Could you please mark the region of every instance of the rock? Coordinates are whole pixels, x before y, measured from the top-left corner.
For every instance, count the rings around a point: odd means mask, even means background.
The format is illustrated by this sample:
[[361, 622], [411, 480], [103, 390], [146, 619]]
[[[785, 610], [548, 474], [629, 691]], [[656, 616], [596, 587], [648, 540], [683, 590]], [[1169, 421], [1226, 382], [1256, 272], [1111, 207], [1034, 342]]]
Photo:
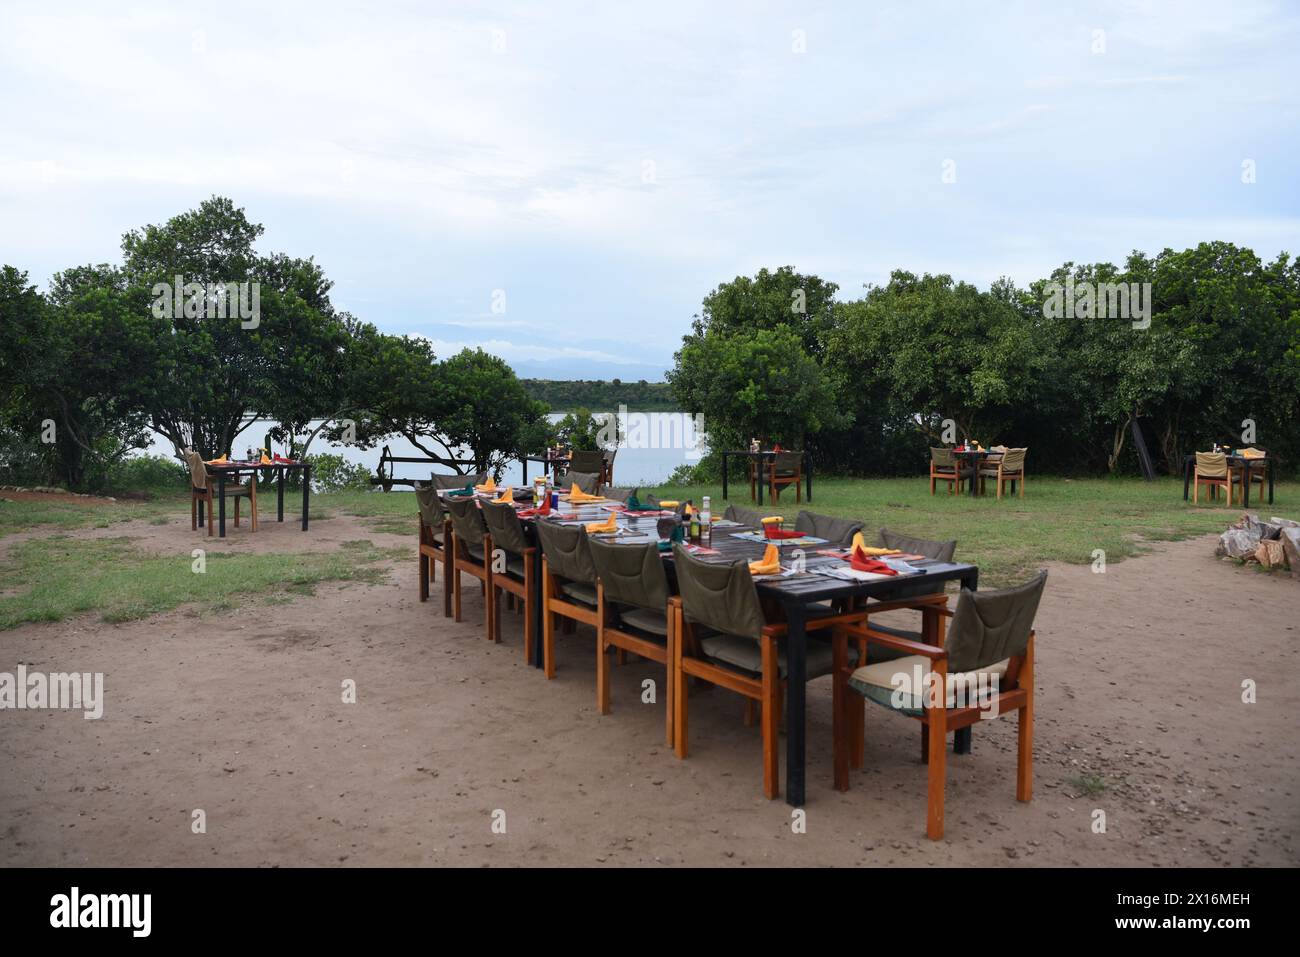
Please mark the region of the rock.
[[1292, 580], [1300, 580], [1300, 527], [1284, 527], [1280, 540], [1285, 558], [1290, 567]]
[[1281, 566], [1285, 564], [1282, 543], [1277, 540], [1265, 540], [1260, 542], [1255, 554], [1256, 558], [1264, 568], [1269, 569], [1275, 566]]

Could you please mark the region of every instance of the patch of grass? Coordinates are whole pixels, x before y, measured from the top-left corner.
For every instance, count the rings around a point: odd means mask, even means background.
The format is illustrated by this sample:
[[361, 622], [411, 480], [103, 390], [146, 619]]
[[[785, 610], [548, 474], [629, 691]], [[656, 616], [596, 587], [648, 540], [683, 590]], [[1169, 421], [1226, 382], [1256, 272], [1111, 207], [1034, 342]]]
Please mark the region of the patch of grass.
[[1066, 783], [1079, 796], [1095, 797], [1105, 791], [1109, 785], [1103, 776], [1096, 774], [1084, 774], [1067, 779]]
[[191, 603], [206, 612], [231, 610], [249, 598], [263, 593], [309, 595], [319, 583], [330, 581], [376, 582], [383, 576], [383, 560], [405, 557], [406, 549], [378, 549], [369, 540], [345, 542], [334, 552], [249, 555], [208, 552], [204, 573], [195, 573], [189, 550], [175, 556], [156, 556], [140, 551], [126, 538], [88, 540], [58, 536], [18, 543], [8, 551], [0, 569], [0, 630], [28, 622], [54, 621], [96, 611], [104, 621], [117, 622], [139, 619]]
[[41, 526], [52, 526], [59, 529], [70, 529], [86, 527], [106, 527], [135, 519], [151, 519], [189, 507], [183, 498], [87, 505], [71, 503], [65, 500], [25, 501], [0, 500], [0, 537], [29, 530]]
[[[1223, 530], [1242, 513], [1240, 509], [1184, 503], [1181, 480], [1166, 477], [1149, 483], [1137, 478], [1071, 479], [1033, 476], [1031, 471], [1023, 499], [1005, 497], [999, 501], [991, 494], [978, 498], [944, 495], [942, 484], [934, 497], [929, 494], [928, 480], [922, 477], [899, 479], [814, 479], [815, 512], [864, 520], [872, 536], [882, 526], [924, 538], [958, 540], [957, 558], [980, 565], [982, 587], [996, 587], [1022, 581], [1044, 562], [1091, 563], [1095, 549], [1104, 550], [1108, 564], [1143, 552], [1143, 542], [1172, 541]], [[704, 494], [711, 495], [714, 512], [726, 511], [719, 486], [645, 488], [658, 495], [699, 502]], [[792, 488], [782, 494], [780, 508], [765, 504], [762, 511], [794, 518], [804, 506], [794, 503]], [[747, 481], [731, 484], [732, 502], [749, 507]], [[1286, 505], [1259, 507], [1266, 514], [1286, 514]], [[1288, 486], [1278, 485], [1277, 500], [1285, 503]]]

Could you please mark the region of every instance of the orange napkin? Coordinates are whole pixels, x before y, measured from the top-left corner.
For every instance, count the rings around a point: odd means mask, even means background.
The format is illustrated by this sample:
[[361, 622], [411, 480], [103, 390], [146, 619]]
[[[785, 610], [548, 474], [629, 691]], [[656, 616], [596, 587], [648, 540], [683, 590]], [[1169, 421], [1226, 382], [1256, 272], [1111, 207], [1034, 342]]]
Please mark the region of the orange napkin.
[[263, 465], [270, 465], [274, 464], [270, 458], [264, 453], [261, 456], [260, 463]]
[[589, 523], [585, 526], [588, 533], [613, 533], [618, 531], [618, 526], [616, 521], [615, 514], [611, 512], [607, 520], [603, 522]]
[[208, 460], [205, 464], [225, 464], [228, 460], [227, 455], [223, 454], [223, 455], [216, 459], [212, 460]]
[[493, 492], [497, 491], [497, 488], [494, 477], [489, 476], [487, 482], [483, 484], [474, 486], [477, 491], [488, 492]]
[[860, 551], [866, 556], [897, 555], [902, 553], [899, 549], [890, 549], [871, 546], [867, 546], [860, 531], [854, 534], [851, 546], [851, 551]]
[[659, 507], [666, 509], [675, 509], [679, 506], [680, 502], [676, 500], [664, 500], [659, 502]]
[[574, 483], [569, 493], [569, 502], [574, 503], [598, 501], [603, 501], [603, 497], [599, 495], [593, 495], [582, 491], [576, 483]]
[[503, 494], [492, 500], [496, 504], [514, 504], [513, 491], [513, 486], [508, 486]]
[[758, 561], [749, 562], [749, 570], [752, 575], [764, 575], [779, 574], [781, 570], [778, 545], [768, 544], [762, 559]]

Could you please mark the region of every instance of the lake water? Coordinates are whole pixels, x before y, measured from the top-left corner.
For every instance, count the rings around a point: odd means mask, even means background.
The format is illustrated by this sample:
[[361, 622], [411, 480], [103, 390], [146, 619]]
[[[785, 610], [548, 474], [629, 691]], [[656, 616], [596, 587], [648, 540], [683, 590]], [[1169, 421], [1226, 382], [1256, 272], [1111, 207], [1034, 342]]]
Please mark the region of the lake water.
[[[698, 456], [684, 448], [649, 448], [625, 447], [619, 449], [614, 466], [614, 480], [620, 486], [640, 485], [647, 486], [663, 483], [679, 465], [698, 462]], [[349, 462], [362, 464], [372, 473], [377, 468], [384, 443], [370, 450], [330, 443], [319, 437], [312, 442], [308, 455], [326, 452], [343, 455]], [[240, 455], [249, 445], [260, 445], [273, 422], [257, 421], [235, 439], [235, 448]], [[395, 477], [423, 478], [431, 471], [450, 472], [451, 468], [400, 463], [395, 466]], [[421, 457], [423, 453], [403, 437], [399, 436], [386, 441], [392, 455], [399, 457]], [[161, 436], [156, 436], [148, 451], [155, 455], [172, 456], [173, 450], [169, 441]], [[503, 478], [514, 485], [522, 483], [522, 470], [518, 461], [507, 464]], [[536, 476], [541, 468], [540, 463], [530, 462], [528, 472], [530, 478]], [[553, 413], [548, 418], [554, 423], [563, 418], [563, 414]], [[464, 452], [454, 457], [469, 457]], [[395, 489], [409, 487], [395, 485]]]

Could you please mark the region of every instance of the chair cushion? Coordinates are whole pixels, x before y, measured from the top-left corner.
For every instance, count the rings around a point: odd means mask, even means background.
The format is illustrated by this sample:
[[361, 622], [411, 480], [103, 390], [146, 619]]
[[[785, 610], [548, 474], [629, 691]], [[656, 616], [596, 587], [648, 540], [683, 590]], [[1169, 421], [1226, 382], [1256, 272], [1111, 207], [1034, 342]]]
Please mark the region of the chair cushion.
[[593, 608], [597, 608], [597, 594], [594, 585], [580, 582], [571, 582], [565, 581], [560, 586], [561, 592], [570, 599]]
[[[762, 675], [761, 647], [757, 641], [749, 637], [721, 634], [701, 639], [699, 645], [707, 658], [753, 676]], [[807, 643], [807, 680], [830, 674], [833, 666], [833, 650], [830, 642], [809, 636]], [[778, 670], [781, 678], [787, 678], [787, 660], [785, 646], [782, 642], [778, 647]], [[848, 653], [850, 665], [857, 664], [857, 649], [850, 643]]]
[[620, 611], [619, 620], [621, 625], [653, 636], [666, 637], [668, 628], [666, 611], [650, 609], [629, 607]]
[[[930, 672], [930, 659], [920, 655], [909, 655], [895, 659], [866, 665], [855, 670], [849, 680], [849, 685], [869, 700], [893, 710], [900, 710], [909, 715], [919, 715], [922, 710], [924, 687], [914, 688], [918, 675], [923, 683]], [[957, 703], [957, 689], [963, 686], [966, 690], [962, 706], [974, 705], [973, 694], [995, 687], [992, 683], [996, 679], [998, 689], [1010, 663], [1008, 658], [983, 669], [947, 676], [946, 689], [947, 707], [954, 707]], [[901, 707], [896, 707], [893, 699], [896, 687], [902, 692], [900, 696]], [[895, 682], [897, 675], [905, 676]]]

